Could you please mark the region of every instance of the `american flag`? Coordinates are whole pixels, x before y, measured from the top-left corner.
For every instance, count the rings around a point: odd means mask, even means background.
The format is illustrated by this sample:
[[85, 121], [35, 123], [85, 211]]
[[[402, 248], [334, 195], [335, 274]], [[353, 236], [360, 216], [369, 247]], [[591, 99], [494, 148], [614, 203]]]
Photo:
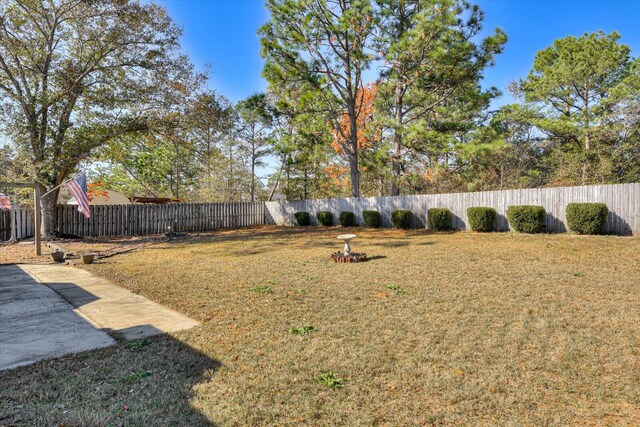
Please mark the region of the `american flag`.
[[73, 196], [78, 205], [78, 212], [81, 212], [87, 218], [91, 217], [90, 216], [89, 202], [87, 194], [87, 186], [86, 177], [84, 173], [67, 183], [67, 187]]

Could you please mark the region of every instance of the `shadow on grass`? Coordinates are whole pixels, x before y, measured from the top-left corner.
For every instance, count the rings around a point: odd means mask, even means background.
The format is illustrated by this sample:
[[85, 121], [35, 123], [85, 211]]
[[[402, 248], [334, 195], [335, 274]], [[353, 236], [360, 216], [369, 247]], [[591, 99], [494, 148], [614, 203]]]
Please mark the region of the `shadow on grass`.
[[126, 343], [122, 342], [115, 346], [42, 362], [33, 365], [0, 372], [0, 402], [0, 420], [7, 425], [129, 425], [160, 426], [173, 425], [196, 426], [211, 426], [215, 425], [189, 403], [194, 397], [193, 386], [210, 379], [221, 364], [177, 340], [165, 335]]
[[[111, 341], [98, 340], [96, 335], [107, 336], [75, 311], [73, 306], [62, 301], [61, 297], [77, 306], [88, 304], [100, 298], [72, 283], [53, 283], [51, 287], [42, 285], [17, 266], [5, 267], [0, 272], [0, 336], [0, 362], [8, 367], [44, 358], [76, 353], [10, 369], [0, 370], [0, 425], [71, 425], [212, 426], [212, 422], [190, 404], [194, 396], [193, 386], [211, 378], [222, 363], [192, 348], [187, 344], [169, 335], [155, 335], [162, 332], [150, 324], [143, 324], [111, 334], [119, 343], [110, 346]], [[125, 332], [138, 332], [155, 336], [126, 342], [118, 337]], [[103, 348], [85, 351], [97, 347]]]
[[[364, 245], [379, 248], [395, 248], [413, 245], [428, 245], [432, 242], [411, 242], [411, 237], [434, 235], [432, 231], [422, 229], [406, 230], [378, 229], [331, 227], [290, 227], [286, 228], [261, 228], [229, 230], [211, 234], [192, 235], [187, 238], [168, 242], [169, 244], [146, 249], [163, 251], [210, 243], [231, 244], [225, 254], [236, 256], [249, 256], [271, 251], [296, 249], [323, 248], [339, 250], [343, 245], [335, 239], [338, 234], [351, 233], [359, 234], [359, 238], [355, 242], [356, 246]], [[191, 253], [198, 253], [203, 254], [207, 252], [196, 251]]]

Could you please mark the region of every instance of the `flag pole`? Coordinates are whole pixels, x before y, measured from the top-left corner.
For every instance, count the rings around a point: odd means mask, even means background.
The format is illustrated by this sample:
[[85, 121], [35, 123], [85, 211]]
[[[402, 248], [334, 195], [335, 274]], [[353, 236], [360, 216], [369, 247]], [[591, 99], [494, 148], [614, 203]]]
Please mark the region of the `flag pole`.
[[76, 175], [76, 176], [70, 178], [58, 185], [53, 188], [40, 196], [42, 198], [54, 191], [58, 188], [79, 176], [80, 175]]

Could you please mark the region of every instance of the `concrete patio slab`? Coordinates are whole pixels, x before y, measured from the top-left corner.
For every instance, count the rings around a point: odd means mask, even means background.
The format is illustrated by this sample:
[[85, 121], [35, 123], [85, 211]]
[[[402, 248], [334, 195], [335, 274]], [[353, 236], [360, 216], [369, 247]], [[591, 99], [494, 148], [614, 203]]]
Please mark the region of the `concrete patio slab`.
[[12, 368], [33, 363], [41, 360], [108, 346], [116, 343], [108, 334], [100, 330], [89, 320], [55, 292], [37, 281], [21, 266], [13, 265], [0, 265], [0, 370]]
[[62, 265], [23, 265], [21, 267], [39, 281], [46, 285], [75, 307], [77, 311], [90, 319], [101, 328], [118, 333], [126, 339], [131, 340], [158, 334], [188, 329], [198, 325], [198, 322], [178, 312], [156, 303], [116, 285], [106, 279], [95, 276], [89, 272], [81, 269]]

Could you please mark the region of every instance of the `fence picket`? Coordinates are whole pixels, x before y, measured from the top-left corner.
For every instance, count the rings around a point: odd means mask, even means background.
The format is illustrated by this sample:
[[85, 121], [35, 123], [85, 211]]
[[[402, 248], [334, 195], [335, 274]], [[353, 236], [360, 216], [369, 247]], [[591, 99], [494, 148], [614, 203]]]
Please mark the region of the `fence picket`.
[[[56, 211], [56, 222], [58, 231], [64, 234], [82, 237], [102, 237], [153, 234], [165, 233], [170, 230], [178, 232], [202, 232], [225, 228], [234, 228], [259, 225], [264, 224], [265, 206], [263, 202], [224, 202], [220, 203], [181, 203], [162, 205], [98, 205], [90, 207], [90, 218], [87, 219], [77, 211], [77, 205], [58, 205]], [[20, 224], [20, 238], [33, 236], [33, 215], [25, 208], [25, 214], [17, 214]], [[6, 214], [0, 218], [0, 240], [10, 234], [10, 220]]]

